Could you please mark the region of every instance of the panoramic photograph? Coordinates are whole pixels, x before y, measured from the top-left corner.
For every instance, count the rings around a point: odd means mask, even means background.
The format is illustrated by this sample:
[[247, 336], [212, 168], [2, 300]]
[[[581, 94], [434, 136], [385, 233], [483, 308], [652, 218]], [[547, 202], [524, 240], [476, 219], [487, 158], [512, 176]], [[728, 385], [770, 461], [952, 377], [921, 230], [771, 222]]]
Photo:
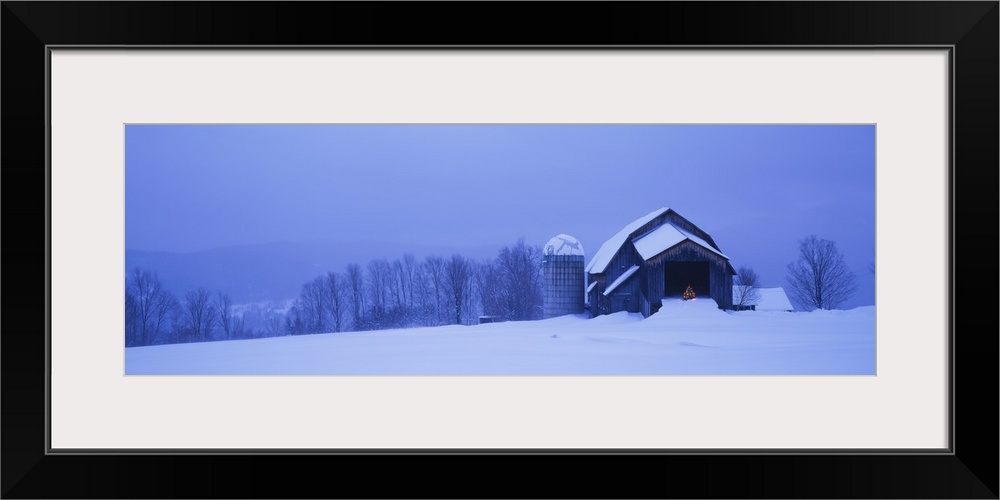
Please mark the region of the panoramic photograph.
[[253, 124], [130, 124], [125, 126], [123, 344], [126, 375], [606, 376], [733, 375], [876, 375], [875, 125], [389, 124], [385, 125]]

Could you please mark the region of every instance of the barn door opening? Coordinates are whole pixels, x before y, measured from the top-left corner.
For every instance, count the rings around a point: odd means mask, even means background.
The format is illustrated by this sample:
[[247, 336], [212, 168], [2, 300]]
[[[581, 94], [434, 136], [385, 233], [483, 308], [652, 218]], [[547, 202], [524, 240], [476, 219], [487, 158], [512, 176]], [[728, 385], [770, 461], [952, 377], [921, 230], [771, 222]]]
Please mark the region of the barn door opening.
[[710, 297], [709, 262], [666, 262], [664, 266], [664, 297], [670, 297], [675, 296], [680, 297], [688, 285], [692, 287], [696, 295], [700, 297]]

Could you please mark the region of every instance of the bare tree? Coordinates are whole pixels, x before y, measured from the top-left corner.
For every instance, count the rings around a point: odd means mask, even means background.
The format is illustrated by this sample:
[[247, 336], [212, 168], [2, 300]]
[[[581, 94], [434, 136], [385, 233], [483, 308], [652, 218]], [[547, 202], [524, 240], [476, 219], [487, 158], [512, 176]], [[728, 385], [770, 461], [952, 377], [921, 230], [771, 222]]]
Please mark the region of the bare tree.
[[508, 320], [523, 320], [540, 319], [542, 312], [542, 282], [541, 265], [542, 253], [540, 247], [527, 245], [522, 237], [515, 245], [502, 248], [495, 259], [482, 263], [478, 268], [475, 281], [484, 314]]
[[327, 288], [326, 293], [327, 306], [333, 325], [335, 333], [343, 330], [343, 326], [342, 322], [345, 297], [345, 280], [337, 273], [330, 271], [326, 277], [326, 284]]
[[216, 320], [216, 313], [215, 308], [211, 303], [211, 295], [209, 291], [204, 288], [199, 288], [198, 290], [190, 292], [185, 296], [185, 312], [188, 325], [191, 336], [196, 340], [211, 340]]
[[443, 318], [444, 304], [446, 304], [445, 295], [445, 263], [444, 259], [438, 256], [428, 256], [425, 261], [425, 268], [430, 277], [434, 292], [435, 317], [436, 323], [441, 323]]
[[403, 256], [403, 262], [404, 274], [406, 278], [407, 288], [407, 308], [412, 310], [414, 307], [414, 294], [415, 280], [417, 279], [418, 267], [414, 255], [406, 252]]
[[817, 238], [814, 234], [800, 241], [798, 261], [788, 264], [788, 280], [792, 294], [801, 303], [808, 307], [820, 309], [833, 309], [853, 295], [857, 287], [854, 273], [849, 270], [834, 241]]
[[354, 331], [362, 329], [363, 319], [363, 312], [365, 308], [364, 297], [364, 276], [363, 271], [359, 265], [351, 263], [347, 265], [346, 269], [350, 295], [350, 300], [353, 314], [352, 319]]
[[416, 296], [416, 302], [419, 312], [417, 316], [422, 325], [428, 325], [436, 321], [434, 300], [432, 300], [431, 295], [433, 291], [426, 265], [418, 262], [415, 266], [414, 278], [412, 283], [413, 287], [413, 292]]
[[446, 265], [446, 277], [451, 299], [453, 300], [455, 324], [462, 324], [462, 311], [465, 299], [470, 287], [470, 266], [468, 261], [462, 256], [458, 254], [454, 254]]
[[177, 308], [177, 300], [164, 288], [157, 275], [136, 267], [126, 278], [126, 319], [127, 334], [126, 343], [131, 339], [131, 345], [148, 345], [154, 343], [166, 325], [172, 313]]
[[478, 267], [476, 275], [476, 284], [484, 315], [496, 317], [506, 317], [507, 310], [504, 301], [504, 295], [501, 274], [499, 270], [499, 266], [492, 260], [485, 260]]
[[138, 303], [135, 297], [130, 291], [126, 290], [125, 301], [125, 345], [128, 347], [136, 345], [138, 340], [140, 328], [139, 321], [140, 317]]
[[540, 319], [543, 301], [541, 286], [541, 248], [527, 245], [522, 237], [511, 247], [505, 247], [500, 250], [496, 261], [496, 265], [502, 289], [502, 301], [505, 311], [506, 319], [515, 320], [523, 320]]
[[370, 300], [369, 316], [368, 318], [372, 328], [379, 329], [384, 327], [387, 315], [387, 309], [392, 268], [387, 259], [382, 258], [370, 261], [367, 267], [368, 271], [368, 288]]
[[399, 259], [395, 259], [391, 265], [391, 270], [389, 279], [388, 279], [392, 293], [395, 308], [400, 309], [404, 308], [406, 293], [406, 274], [402, 263]]
[[288, 335], [298, 335], [306, 332], [306, 323], [303, 319], [303, 307], [301, 302], [301, 298], [295, 300], [293, 304], [284, 316], [285, 321], [284, 332]]
[[327, 327], [325, 312], [327, 308], [327, 285], [323, 276], [318, 276], [311, 281], [304, 284], [300, 293], [298, 306], [303, 322], [303, 328], [306, 332], [313, 333], [325, 331]]
[[465, 284], [466, 291], [464, 295], [463, 306], [464, 316], [468, 324], [471, 324], [475, 318], [479, 315], [479, 307], [480, 302], [476, 296], [475, 291], [475, 277], [478, 272], [478, 264], [471, 259], [466, 259], [468, 269]]
[[225, 337], [228, 340], [233, 338], [233, 327], [232, 304], [231, 298], [226, 294], [222, 292], [218, 292], [217, 298], [215, 307], [218, 313], [219, 323]]
[[188, 326], [186, 303], [179, 303], [178, 307], [175, 308], [171, 314], [171, 322], [172, 327], [171, 331], [172, 335], [171, 341], [177, 343], [186, 342], [192, 340], [191, 328]]
[[758, 289], [760, 288], [760, 280], [759, 276], [751, 267], [743, 265], [738, 268], [736, 276], [734, 289], [733, 304], [739, 308], [747, 308], [752, 305], [756, 305], [760, 299], [760, 294]]

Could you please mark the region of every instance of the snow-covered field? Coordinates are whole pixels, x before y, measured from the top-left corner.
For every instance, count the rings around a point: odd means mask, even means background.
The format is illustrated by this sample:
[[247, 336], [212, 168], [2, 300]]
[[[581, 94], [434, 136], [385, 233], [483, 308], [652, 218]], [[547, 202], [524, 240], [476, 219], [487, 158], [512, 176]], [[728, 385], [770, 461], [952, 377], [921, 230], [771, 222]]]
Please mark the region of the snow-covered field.
[[775, 312], [756, 311], [724, 312], [710, 299], [680, 300], [665, 300], [662, 310], [644, 320], [639, 314], [620, 313], [588, 319], [581, 315], [535, 321], [277, 337], [263, 339], [126, 348], [125, 374], [381, 375], [727, 375], [850, 374], [873, 375], [875, 371], [875, 310], [873, 305], [845, 311]]

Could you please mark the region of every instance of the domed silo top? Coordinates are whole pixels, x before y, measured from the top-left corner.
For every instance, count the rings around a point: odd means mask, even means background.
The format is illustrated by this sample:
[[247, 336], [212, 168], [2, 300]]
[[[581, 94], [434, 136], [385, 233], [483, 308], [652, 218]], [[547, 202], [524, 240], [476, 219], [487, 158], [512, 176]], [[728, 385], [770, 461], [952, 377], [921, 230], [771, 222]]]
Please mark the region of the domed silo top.
[[584, 256], [584, 251], [582, 245], [576, 238], [565, 234], [559, 234], [549, 240], [547, 244], [543, 248], [543, 255], [575, 255]]

